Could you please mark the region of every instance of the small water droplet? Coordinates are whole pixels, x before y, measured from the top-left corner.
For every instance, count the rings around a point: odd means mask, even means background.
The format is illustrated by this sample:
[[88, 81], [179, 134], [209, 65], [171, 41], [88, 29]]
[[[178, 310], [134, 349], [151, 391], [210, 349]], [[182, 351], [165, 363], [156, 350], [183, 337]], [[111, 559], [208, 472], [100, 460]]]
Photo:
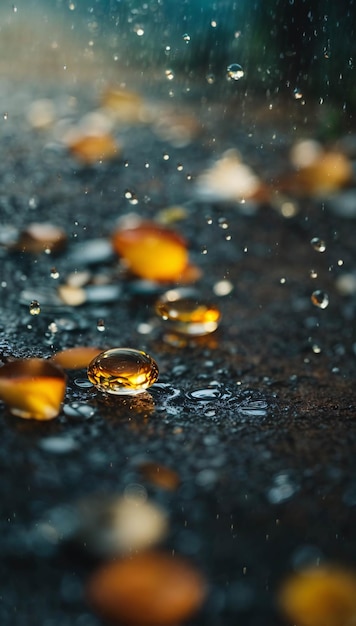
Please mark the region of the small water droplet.
[[214, 84], [215, 80], [215, 75], [211, 73], [210, 73], [206, 75], [206, 79], [209, 85], [210, 84]]
[[301, 90], [300, 89], [296, 87], [293, 92], [293, 95], [296, 100], [299, 100], [303, 98], [303, 94]]
[[242, 67], [238, 64], [236, 63], [231, 63], [227, 68], [227, 79], [231, 81], [232, 80], [236, 81], [241, 79], [244, 75], [244, 71]]
[[189, 43], [191, 39], [191, 38], [189, 34], [185, 33], [182, 38], [183, 38], [183, 40], [187, 43]]
[[329, 297], [327, 293], [321, 290], [317, 290], [312, 293], [311, 298], [313, 305], [317, 307], [322, 309], [326, 309], [328, 307], [329, 303]]
[[8, 114], [9, 113], [5, 112], [3, 114], [3, 118], [6, 122], [8, 119]]
[[40, 314], [41, 310], [39, 302], [36, 300], [32, 300], [29, 306], [29, 311], [31, 315], [35, 316]]
[[106, 328], [105, 325], [105, 323], [103, 319], [99, 319], [97, 322], [97, 330], [100, 332], [104, 332]]
[[321, 347], [317, 344], [313, 344], [312, 346], [312, 350], [314, 354], [320, 354], [322, 350], [321, 351]]
[[321, 253], [325, 252], [326, 248], [326, 244], [324, 240], [323, 240], [318, 237], [313, 237], [310, 242], [313, 247], [316, 251]]
[[51, 278], [55, 280], [59, 278], [59, 274], [58, 270], [54, 267], [52, 267], [51, 270], [50, 274]]
[[136, 26], [135, 28], [135, 32], [137, 36], [142, 37], [144, 34], [144, 29], [140, 26]]
[[183, 165], [179, 163], [177, 166], [177, 170], [180, 171], [184, 170], [183, 169]]
[[312, 279], [316, 279], [318, 276], [318, 274], [316, 270], [315, 269], [311, 269], [309, 273], [310, 278]]

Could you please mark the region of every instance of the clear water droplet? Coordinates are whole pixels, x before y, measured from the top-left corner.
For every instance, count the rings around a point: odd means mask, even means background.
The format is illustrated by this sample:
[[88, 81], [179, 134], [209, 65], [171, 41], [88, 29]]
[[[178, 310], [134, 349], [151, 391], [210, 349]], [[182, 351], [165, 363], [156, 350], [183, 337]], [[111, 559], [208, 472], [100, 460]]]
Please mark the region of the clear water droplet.
[[316, 279], [318, 276], [318, 274], [316, 270], [315, 269], [311, 269], [309, 273], [310, 278], [312, 279]]
[[51, 270], [50, 274], [51, 278], [55, 280], [59, 278], [59, 274], [58, 270], [54, 267], [52, 267]]
[[210, 84], [214, 84], [215, 80], [215, 75], [211, 73], [210, 73], [206, 75], [206, 79], [209, 85]]
[[227, 79], [231, 81], [233, 80], [236, 81], [241, 79], [244, 75], [244, 71], [242, 67], [238, 64], [236, 63], [231, 63], [227, 68]]
[[29, 311], [31, 315], [35, 316], [40, 314], [41, 310], [39, 302], [36, 300], [32, 300], [29, 306]]
[[299, 88], [295, 88], [293, 92], [293, 95], [296, 100], [299, 100], [303, 98], [303, 94], [301, 90]]
[[325, 241], [318, 237], [313, 237], [310, 242], [314, 249], [318, 252], [322, 253], [326, 251], [326, 245]]
[[189, 34], [185, 33], [182, 38], [183, 38], [183, 40], [187, 43], [189, 43], [191, 39], [191, 38]]
[[329, 297], [327, 293], [321, 290], [317, 290], [312, 293], [311, 298], [313, 305], [317, 307], [322, 309], [326, 309], [328, 307], [329, 303]]

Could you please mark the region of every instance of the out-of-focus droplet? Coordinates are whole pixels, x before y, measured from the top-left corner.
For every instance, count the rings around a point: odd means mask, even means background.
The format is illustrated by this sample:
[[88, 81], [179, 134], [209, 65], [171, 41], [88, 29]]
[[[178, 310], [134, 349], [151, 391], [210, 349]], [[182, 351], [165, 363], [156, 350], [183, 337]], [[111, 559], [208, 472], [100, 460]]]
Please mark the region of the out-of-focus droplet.
[[293, 92], [293, 95], [295, 100], [299, 100], [303, 98], [303, 94], [301, 90], [297, 87], [296, 87]]
[[183, 238], [175, 232], [160, 225], [152, 222], [143, 222], [132, 228], [121, 228], [114, 233], [112, 240], [114, 249], [126, 262], [130, 270], [135, 274], [143, 278], [160, 281], [178, 280], [188, 264], [188, 254], [186, 244]]
[[318, 274], [316, 270], [315, 269], [311, 269], [309, 272], [309, 275], [311, 279], [316, 279], [318, 276]]
[[148, 461], [140, 464], [139, 469], [142, 474], [146, 480], [152, 483], [161, 488], [169, 490], [173, 490], [177, 489], [180, 483], [180, 477], [175, 471], [170, 468], [157, 463]]
[[314, 237], [315, 238], [312, 238], [310, 244], [311, 242], [312, 247], [318, 252], [322, 253], [326, 251], [326, 243], [322, 239], [318, 237]]
[[101, 348], [86, 346], [79, 346], [77, 347], [65, 349], [57, 353], [50, 358], [51, 362], [65, 369], [72, 369], [74, 370], [87, 368], [90, 362], [99, 354], [103, 351]]
[[185, 33], [182, 38], [184, 39], [182, 40], [186, 42], [184, 43], [189, 43], [191, 40], [191, 38], [189, 34]]
[[27, 111], [27, 118], [30, 125], [35, 129], [43, 129], [47, 128], [53, 124], [55, 120], [55, 108], [52, 100], [48, 99], [39, 99], [31, 103]]
[[59, 274], [58, 270], [54, 267], [52, 267], [50, 273], [51, 278], [55, 280], [59, 278]]
[[231, 281], [225, 279], [220, 281], [219, 281], [214, 284], [213, 289], [214, 293], [219, 296], [225, 296], [229, 294], [233, 291], [234, 287]]
[[46, 252], [60, 252], [64, 247], [67, 240], [67, 235], [62, 229], [50, 223], [32, 223], [27, 226], [25, 230], [21, 232], [18, 240], [13, 247], [24, 252], [36, 254]]
[[233, 63], [227, 66], [227, 76], [228, 80], [232, 80], [236, 81], [241, 79], [244, 75], [244, 71], [242, 67], [238, 64], [237, 63]]
[[141, 351], [129, 348], [114, 348], [101, 353], [89, 364], [88, 371], [88, 379], [101, 391], [118, 395], [134, 395], [143, 392], [157, 380], [159, 371], [157, 364], [149, 355]]
[[84, 134], [80, 131], [67, 139], [68, 149], [74, 158], [83, 165], [89, 166], [99, 162], [116, 158], [121, 154], [121, 149], [113, 136], [108, 133]]
[[101, 567], [96, 571], [89, 582], [88, 591], [88, 597], [95, 610], [111, 622], [144, 626], [171, 626], [178, 624], [192, 616], [201, 606], [206, 596], [206, 584], [200, 573], [187, 561], [176, 555], [169, 553], [151, 551], [132, 555], [128, 558], [112, 562]]
[[209, 85], [210, 84], [214, 84], [215, 82], [215, 75], [212, 73], [210, 73], [206, 75], [206, 79]]
[[321, 290], [317, 290], [312, 293], [311, 298], [313, 305], [317, 307], [322, 309], [326, 309], [328, 307], [329, 303], [329, 297], [327, 293]]
[[40, 315], [41, 309], [39, 302], [36, 300], [32, 300], [29, 306], [29, 311], [32, 316]]
[[123, 497], [104, 497], [94, 496], [78, 503], [78, 514], [79, 522], [76, 537], [81, 546], [85, 543], [85, 548], [89, 553], [102, 557], [114, 557], [120, 555], [133, 553], [139, 550], [151, 548], [166, 536], [168, 529], [168, 518], [164, 509], [147, 499], [147, 493], [143, 485], [127, 485]]
[[290, 623], [302, 626], [345, 626], [354, 622], [356, 618], [356, 574], [350, 570], [324, 565], [319, 567], [311, 567], [303, 569], [287, 578], [282, 585], [278, 597], [280, 609]]
[[266, 198], [266, 192], [260, 180], [250, 167], [241, 162], [240, 154], [236, 150], [232, 149], [227, 151], [206, 171], [199, 175], [196, 188], [198, 197], [203, 200], [232, 201], [240, 202], [243, 200]]
[[12, 414], [25, 419], [33, 419], [41, 421], [54, 419], [58, 414], [64, 397], [66, 386], [66, 378], [63, 370], [47, 360], [41, 359], [20, 359], [6, 364], [0, 368], [0, 399], [4, 401]]
[[221, 314], [217, 306], [195, 298], [190, 295], [190, 290], [184, 289], [175, 289], [168, 291], [157, 300], [155, 307], [156, 313], [169, 324], [170, 329], [185, 335], [200, 336], [206, 335], [216, 330], [220, 320]]

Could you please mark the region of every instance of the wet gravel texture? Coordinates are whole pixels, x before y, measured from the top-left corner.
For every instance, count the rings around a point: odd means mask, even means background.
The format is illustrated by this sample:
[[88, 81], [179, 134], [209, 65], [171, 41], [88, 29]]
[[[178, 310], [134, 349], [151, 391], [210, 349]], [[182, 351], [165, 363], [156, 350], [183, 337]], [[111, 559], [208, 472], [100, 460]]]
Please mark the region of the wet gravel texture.
[[[27, 87], [11, 95], [11, 110], [0, 128], [4, 154], [1, 164], [0, 220], [2, 240], [34, 221], [49, 221], [64, 228], [69, 238], [66, 252], [31, 256], [0, 246], [0, 358], [4, 362], [10, 357], [50, 356], [56, 350], [79, 345], [127, 346], [145, 350], [157, 360], [160, 368], [159, 384], [148, 394], [131, 398], [107, 397], [86, 384], [86, 371], [70, 373], [64, 409], [54, 422], [40, 423], [14, 418], [1, 404], [0, 497], [2, 503], [0, 520], [1, 580], [0, 624], [18, 626], [25, 624], [95, 626], [103, 623], [87, 608], [84, 583], [97, 561], [68, 539], [69, 510], [78, 500], [96, 494], [121, 494], [132, 482], [144, 485], [150, 498], [168, 510], [171, 530], [163, 545], [193, 560], [207, 576], [211, 592], [202, 614], [189, 622], [193, 625], [229, 626], [240, 620], [249, 626], [283, 624], [274, 604], [280, 580], [297, 565], [323, 560], [356, 566], [356, 547], [354, 536], [356, 496], [355, 365], [356, 340], [354, 322], [356, 295], [340, 296], [335, 281], [340, 273], [355, 271], [354, 219], [341, 218], [319, 200], [300, 200], [298, 213], [288, 220], [267, 204], [251, 211], [235, 204], [199, 202], [194, 195], [195, 177], [227, 148], [238, 147], [245, 161], [263, 176], [272, 177], [283, 168], [293, 137], [283, 119], [255, 117], [245, 104], [244, 124], [239, 124], [242, 101], [232, 102], [226, 111], [218, 102], [192, 111], [202, 122], [202, 131], [187, 147], [176, 147], [156, 135], [151, 126], [127, 127], [115, 131], [123, 146], [121, 159], [89, 168], [81, 167], [53, 142], [50, 132], [31, 130], [24, 113], [37, 92]], [[93, 238], [110, 236], [118, 218], [131, 211], [152, 219], [160, 209], [177, 204], [186, 206], [187, 217], [173, 226], [187, 238], [191, 260], [204, 271], [196, 289], [219, 304], [223, 317], [218, 332], [182, 347], [166, 344], [163, 327], [153, 310], [156, 293], [140, 293], [140, 285], [122, 279], [113, 258], [91, 265], [91, 271], [112, 274], [114, 283], [121, 281], [122, 296], [112, 303], [92, 302], [77, 308], [51, 306], [51, 295], [47, 304], [42, 290], [54, 291], [72, 270], [75, 248]], [[166, 465], [178, 473], [182, 483], [175, 491], [166, 491], [145, 481], [138, 468], [141, 460]], [[97, 106], [92, 94], [72, 91], [49, 94], [68, 111], [68, 96], [77, 97], [73, 118]], [[309, 297], [316, 288], [327, 291], [331, 302], [324, 311], [313, 306]], [[30, 315], [24, 289], [39, 293], [40, 316]], [[234, 288], [227, 296], [214, 295], [214, 286], [220, 280], [230, 280]], [[326, 241], [326, 253], [317, 253], [309, 243], [315, 235]], [[124, 196], [129, 189], [139, 201], [134, 205]], [[142, 324], [151, 324], [151, 333], [142, 334]], [[53, 266], [59, 271], [59, 279], [50, 278]], [[98, 332], [97, 320], [104, 319], [105, 329]], [[318, 274], [317, 280], [309, 277], [312, 267]], [[220, 228], [223, 217], [229, 228]]]

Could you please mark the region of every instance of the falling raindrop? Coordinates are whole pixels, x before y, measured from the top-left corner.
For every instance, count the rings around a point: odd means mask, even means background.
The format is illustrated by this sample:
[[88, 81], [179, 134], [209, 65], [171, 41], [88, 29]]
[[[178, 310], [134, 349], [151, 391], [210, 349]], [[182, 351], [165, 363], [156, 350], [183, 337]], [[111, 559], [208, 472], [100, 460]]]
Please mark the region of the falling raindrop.
[[328, 307], [329, 303], [329, 297], [327, 293], [321, 290], [317, 290], [312, 293], [311, 298], [313, 305], [319, 308], [324, 309]]
[[244, 75], [244, 71], [242, 67], [238, 64], [237, 63], [233, 63], [228, 66], [226, 72], [227, 70], [227, 79], [231, 81], [233, 80], [236, 81], [241, 79]]
[[208, 83], [209, 84], [213, 84], [215, 81], [215, 75], [211, 73], [210, 73], [206, 75], [206, 79]]
[[185, 33], [183, 36], [183, 40], [188, 44], [190, 42], [191, 38], [189, 34]]
[[315, 269], [311, 269], [309, 273], [310, 278], [312, 279], [316, 279], [318, 276], [318, 274], [316, 270]]
[[313, 247], [316, 251], [321, 253], [325, 252], [326, 248], [326, 244], [325, 241], [324, 241], [318, 237], [313, 237], [310, 242]]
[[293, 95], [296, 100], [299, 100], [303, 98], [303, 94], [299, 88], [295, 88], [293, 92]]
[[51, 270], [50, 275], [52, 279], [56, 279], [55, 280], [59, 278], [59, 274], [58, 270], [54, 267], [52, 267]]

